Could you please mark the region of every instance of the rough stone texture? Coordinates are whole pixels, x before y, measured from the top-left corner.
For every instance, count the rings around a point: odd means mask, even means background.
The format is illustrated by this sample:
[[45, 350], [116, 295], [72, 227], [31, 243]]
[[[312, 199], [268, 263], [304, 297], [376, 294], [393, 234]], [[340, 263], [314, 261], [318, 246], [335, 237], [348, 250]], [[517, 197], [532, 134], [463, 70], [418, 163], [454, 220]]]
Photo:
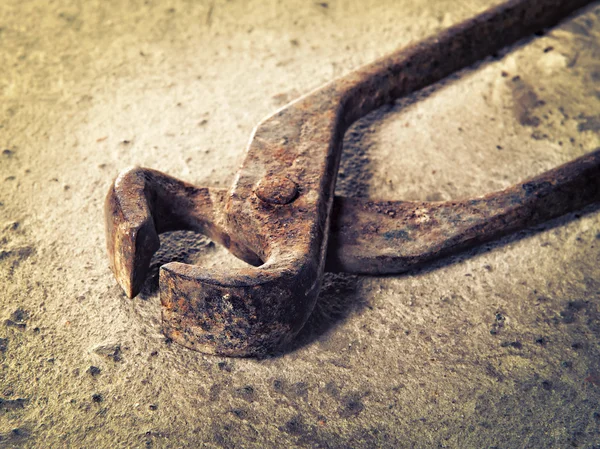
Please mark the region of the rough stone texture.
[[[380, 277], [328, 276], [310, 324], [289, 352], [263, 360], [210, 358], [168, 342], [161, 336], [156, 276], [151, 276], [139, 298], [127, 300], [108, 271], [101, 206], [111, 180], [125, 166], [137, 164], [155, 168], [200, 185], [229, 186], [252, 128], [265, 115], [301, 94], [395, 48], [464, 19], [494, 3], [485, 0], [372, 2], [231, 1], [199, 2], [37, 1], [5, 0], [0, 3], [0, 415], [0, 447], [458, 447], [598, 447], [600, 440], [600, 219], [597, 206], [404, 276]], [[422, 93], [372, 114], [348, 131], [338, 191], [342, 194], [413, 200], [453, 199], [502, 188], [597, 148], [600, 144], [600, 6], [593, 6], [549, 33]], [[206, 240], [187, 233], [167, 235], [153, 266], [176, 259], [226, 267], [240, 263]]]

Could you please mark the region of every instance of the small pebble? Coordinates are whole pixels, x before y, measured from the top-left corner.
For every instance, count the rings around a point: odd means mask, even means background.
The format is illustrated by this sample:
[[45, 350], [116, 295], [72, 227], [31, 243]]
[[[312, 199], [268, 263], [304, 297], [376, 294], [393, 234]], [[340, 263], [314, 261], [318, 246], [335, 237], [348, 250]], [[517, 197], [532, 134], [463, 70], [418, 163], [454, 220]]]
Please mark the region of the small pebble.
[[90, 366], [86, 372], [92, 376], [100, 375], [99, 374], [101, 373], [101, 369], [98, 367], [94, 366]]

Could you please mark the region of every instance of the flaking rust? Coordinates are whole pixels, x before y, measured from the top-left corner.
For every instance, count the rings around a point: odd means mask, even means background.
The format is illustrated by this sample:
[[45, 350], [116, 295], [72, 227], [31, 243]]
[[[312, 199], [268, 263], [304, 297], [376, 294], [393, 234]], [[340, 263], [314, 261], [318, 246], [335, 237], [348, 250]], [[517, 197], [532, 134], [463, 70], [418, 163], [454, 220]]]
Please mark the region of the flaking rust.
[[238, 176], [230, 191], [197, 187], [151, 169], [132, 168], [119, 175], [109, 190], [105, 207], [108, 251], [112, 269], [120, 285], [131, 298], [139, 293], [162, 232], [187, 229], [201, 232], [249, 264], [248, 268], [226, 271], [173, 262], [160, 267], [160, 288], [164, 333], [178, 343], [203, 352], [231, 356], [259, 356], [287, 345], [300, 331], [315, 305], [325, 267], [329, 270], [371, 274], [394, 273], [573, 210], [599, 199], [600, 157], [598, 151], [504, 191], [471, 200], [442, 203], [410, 203], [333, 197], [344, 133], [353, 122], [386, 103], [427, 86], [543, 28], [551, 26], [590, 0], [512, 0], [421, 42], [401, 50], [330, 83], [283, 108], [257, 125]]

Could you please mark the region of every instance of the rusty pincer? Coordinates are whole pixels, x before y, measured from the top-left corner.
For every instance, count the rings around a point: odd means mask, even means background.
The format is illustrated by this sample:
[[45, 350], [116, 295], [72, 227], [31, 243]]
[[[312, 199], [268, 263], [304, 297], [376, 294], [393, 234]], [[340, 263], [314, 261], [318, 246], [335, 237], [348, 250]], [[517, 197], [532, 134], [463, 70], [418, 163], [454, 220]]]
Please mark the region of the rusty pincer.
[[107, 242], [112, 271], [128, 296], [135, 297], [141, 289], [153, 254], [159, 247], [159, 233], [184, 229], [203, 233], [249, 264], [247, 268], [226, 271], [173, 262], [160, 267], [160, 288], [164, 333], [176, 342], [199, 351], [230, 356], [252, 356], [266, 354], [284, 346], [296, 336], [313, 310], [325, 269], [357, 273], [397, 273], [433, 259], [565, 213], [600, 199], [600, 150], [509, 189], [479, 198], [445, 203], [428, 203], [342, 198], [333, 198], [344, 133], [353, 122], [384, 104], [421, 89], [545, 27], [550, 27], [589, 0], [511, 0], [426, 40], [399, 51], [332, 82], [277, 111], [255, 128], [243, 163], [230, 191], [197, 187], [152, 169], [132, 168], [121, 173], [110, 188], [106, 201]]

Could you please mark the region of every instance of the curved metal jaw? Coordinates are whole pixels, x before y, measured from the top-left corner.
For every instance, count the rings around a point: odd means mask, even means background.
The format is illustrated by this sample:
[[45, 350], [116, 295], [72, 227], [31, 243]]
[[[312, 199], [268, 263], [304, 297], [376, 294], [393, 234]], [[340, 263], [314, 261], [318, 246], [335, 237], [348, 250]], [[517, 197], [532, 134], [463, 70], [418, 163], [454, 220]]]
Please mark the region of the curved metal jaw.
[[[533, 207], [530, 196], [514, 193], [507, 202], [496, 202], [491, 198], [460, 204], [409, 204], [400, 202], [365, 202], [347, 199], [337, 200], [334, 210], [337, 233], [333, 245], [328, 246], [335, 184], [344, 132], [357, 119], [393, 99], [421, 89], [542, 28], [550, 26], [590, 0], [510, 0], [436, 36], [406, 48], [331, 83], [289, 105], [260, 123], [254, 132], [236, 181], [229, 192], [199, 188], [153, 170], [134, 168], [121, 174], [109, 191], [106, 202], [107, 242], [112, 268], [119, 283], [131, 298], [139, 292], [152, 255], [159, 247], [158, 233], [186, 228], [202, 232], [250, 264], [249, 268], [224, 272], [172, 262], [161, 267], [160, 286], [165, 333], [179, 343], [204, 352], [233, 356], [261, 355], [287, 344], [300, 330], [315, 306], [326, 262], [331, 268], [354, 272], [385, 273], [398, 272], [437, 255], [483, 239], [470, 236], [474, 231], [489, 236], [508, 231], [506, 220], [526, 224], [536, 217], [513, 212]], [[375, 250], [364, 251], [363, 231], [375, 237]], [[383, 208], [392, 210], [404, 222], [380, 219]], [[534, 184], [538, 204], [548, 191], [546, 184]], [[470, 217], [465, 226], [458, 226], [457, 206]], [[481, 200], [496, 208], [495, 215], [481, 214]], [[416, 221], [410, 214], [427, 216], [430, 220]], [[413, 252], [403, 256], [400, 248], [407, 246]], [[431, 244], [409, 244], [410, 240], [424, 240]], [[444, 223], [443, 233], [434, 225]]]
[[[314, 305], [319, 285], [314, 276], [315, 268], [310, 260], [296, 266], [293, 259], [286, 258], [285, 248], [272, 247], [270, 259], [265, 263], [244, 245], [236, 235], [226, 231], [224, 226], [227, 191], [199, 188], [152, 169], [132, 168], [119, 175], [106, 196], [105, 211], [107, 242], [111, 268], [117, 280], [130, 298], [136, 296], [144, 283], [152, 256], [159, 248], [159, 233], [175, 230], [193, 230], [202, 233], [224, 246], [236, 256], [249, 263], [248, 268], [224, 273], [218, 270], [174, 262], [162, 266], [160, 272], [160, 292], [165, 334], [180, 344], [203, 352], [234, 356], [242, 356], [263, 354], [287, 343], [302, 327]], [[251, 265], [262, 265], [258, 269]]]

